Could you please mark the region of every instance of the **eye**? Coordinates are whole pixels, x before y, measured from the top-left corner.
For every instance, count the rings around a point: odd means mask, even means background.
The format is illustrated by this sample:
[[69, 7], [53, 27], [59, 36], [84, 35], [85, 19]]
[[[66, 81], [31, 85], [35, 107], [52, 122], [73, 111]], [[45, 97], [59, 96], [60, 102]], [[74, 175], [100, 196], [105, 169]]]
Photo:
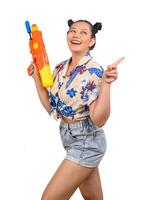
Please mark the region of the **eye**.
[[77, 33], [76, 32], [74, 29], [70, 29], [69, 32], [73, 33]]
[[86, 35], [87, 35], [87, 32], [85, 31], [81, 31], [81, 34]]

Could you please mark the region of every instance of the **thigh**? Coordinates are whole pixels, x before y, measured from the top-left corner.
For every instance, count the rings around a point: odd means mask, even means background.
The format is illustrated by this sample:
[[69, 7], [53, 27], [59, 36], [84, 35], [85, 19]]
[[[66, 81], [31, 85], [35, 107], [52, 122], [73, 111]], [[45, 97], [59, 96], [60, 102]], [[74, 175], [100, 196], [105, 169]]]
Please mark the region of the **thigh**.
[[79, 188], [81, 193], [84, 198], [84, 199], [95, 200], [101, 200], [103, 199], [103, 195], [102, 190], [100, 178], [98, 167], [96, 167], [90, 175], [80, 184]]
[[61, 164], [48, 184], [43, 194], [42, 199], [43, 200], [68, 200], [72, 195], [80, 184], [91, 174], [94, 169], [95, 168], [89, 168], [80, 166], [69, 160], [65, 159]]

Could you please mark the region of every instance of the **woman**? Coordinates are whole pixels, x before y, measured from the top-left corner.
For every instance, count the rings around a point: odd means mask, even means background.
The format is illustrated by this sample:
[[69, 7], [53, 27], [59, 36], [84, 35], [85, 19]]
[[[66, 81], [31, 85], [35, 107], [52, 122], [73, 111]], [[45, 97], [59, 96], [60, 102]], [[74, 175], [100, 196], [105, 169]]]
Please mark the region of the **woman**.
[[85, 200], [102, 200], [103, 197], [100, 178], [98, 168], [98, 166], [106, 150], [106, 141], [104, 132], [102, 127], [106, 122], [110, 114], [110, 91], [111, 83], [117, 79], [117, 65], [125, 58], [121, 58], [113, 64], [109, 65], [105, 71], [103, 71], [102, 67], [96, 63], [90, 55], [90, 51], [94, 48], [96, 41], [96, 34], [102, 27], [101, 23], [97, 23], [93, 25], [89, 22], [85, 20], [80, 20], [76, 21], [68, 20], [69, 29], [67, 35], [67, 43], [72, 54], [71, 58], [59, 64], [55, 69], [53, 75], [54, 81], [54, 85], [50, 88], [48, 90], [42, 87], [39, 75], [33, 63], [29, 66], [35, 69], [32, 76], [34, 80], [41, 103], [51, 116], [53, 116], [56, 120], [60, 118], [60, 133], [63, 145], [67, 153], [65, 158], [48, 184], [42, 196], [42, 200], [68, 200], [79, 186], [79, 188], [82, 195]]

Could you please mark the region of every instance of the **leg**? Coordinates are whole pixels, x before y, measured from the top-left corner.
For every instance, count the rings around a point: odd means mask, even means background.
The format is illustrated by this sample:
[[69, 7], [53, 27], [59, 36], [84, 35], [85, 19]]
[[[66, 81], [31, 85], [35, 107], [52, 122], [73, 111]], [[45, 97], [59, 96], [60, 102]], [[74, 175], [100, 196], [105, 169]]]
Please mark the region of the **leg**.
[[98, 168], [99, 167], [95, 168], [91, 174], [83, 181], [79, 187], [81, 193], [85, 200], [103, 200], [103, 196], [101, 184]]
[[80, 166], [69, 160], [65, 159], [61, 164], [48, 184], [42, 196], [42, 200], [68, 200], [72, 195], [80, 184], [91, 174], [94, 169], [95, 168], [89, 168]]

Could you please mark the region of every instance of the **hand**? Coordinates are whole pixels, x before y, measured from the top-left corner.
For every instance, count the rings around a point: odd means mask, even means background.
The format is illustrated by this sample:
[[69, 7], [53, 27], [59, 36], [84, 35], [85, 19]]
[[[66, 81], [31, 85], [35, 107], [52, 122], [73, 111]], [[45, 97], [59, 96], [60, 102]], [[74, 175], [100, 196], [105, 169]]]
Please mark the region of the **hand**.
[[32, 78], [35, 78], [33, 79], [38, 78], [39, 78], [39, 74], [36, 66], [33, 62], [29, 65], [28, 70], [28, 72], [31, 77], [32, 75]]
[[116, 80], [118, 76], [117, 69], [117, 65], [121, 63], [124, 59], [126, 57], [122, 57], [115, 62], [107, 67], [107, 68], [104, 72], [103, 77], [103, 81], [105, 81], [105, 82], [110, 84], [111, 83]]

